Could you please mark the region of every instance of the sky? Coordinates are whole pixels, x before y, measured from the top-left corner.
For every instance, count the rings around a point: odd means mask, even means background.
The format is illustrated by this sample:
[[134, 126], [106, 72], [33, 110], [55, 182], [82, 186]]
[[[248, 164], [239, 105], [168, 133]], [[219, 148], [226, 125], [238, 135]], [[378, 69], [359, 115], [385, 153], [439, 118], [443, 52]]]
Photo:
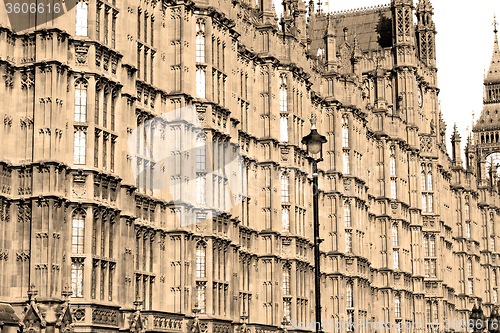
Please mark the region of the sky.
[[[433, 19], [436, 27], [436, 59], [438, 70], [438, 86], [440, 90], [439, 96], [442, 113], [447, 126], [447, 148], [451, 156], [451, 146], [450, 139], [455, 122], [462, 138], [462, 150], [466, 147], [467, 129], [471, 130], [472, 115], [474, 111], [476, 121], [479, 117], [482, 109], [483, 85], [483, 77], [490, 64], [493, 51], [494, 30], [493, 25], [494, 13], [500, 23], [500, 0], [478, 0], [476, 5], [464, 0], [430, 0], [434, 9]], [[357, 0], [341, 1], [323, 0], [323, 10], [332, 12], [341, 10], [389, 4], [391, 0]], [[280, 18], [281, 0], [273, 0], [278, 13]], [[415, 6], [418, 0], [414, 0]]]

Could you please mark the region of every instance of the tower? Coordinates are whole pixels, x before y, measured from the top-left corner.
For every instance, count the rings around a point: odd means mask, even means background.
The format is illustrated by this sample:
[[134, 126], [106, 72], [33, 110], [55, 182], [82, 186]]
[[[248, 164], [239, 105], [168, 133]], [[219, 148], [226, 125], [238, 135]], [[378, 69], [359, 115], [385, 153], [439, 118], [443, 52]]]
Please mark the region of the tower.
[[413, 14], [412, 16], [413, 9], [413, 5], [411, 0], [392, 0], [391, 6], [392, 8], [394, 21], [393, 32], [393, 45], [397, 47], [399, 51], [400, 49], [405, 51], [404, 53], [398, 52], [397, 56], [399, 63], [403, 62], [407, 59], [410, 52], [407, 52], [407, 47], [413, 46]]
[[[391, 8], [393, 15], [393, 41], [395, 61], [396, 91], [395, 105], [396, 113], [401, 119], [409, 124], [413, 125], [417, 123], [417, 118], [415, 111], [417, 102], [413, 96], [417, 96], [416, 71], [417, 65], [415, 59], [415, 49], [413, 25], [413, 0], [392, 0], [391, 4]], [[408, 132], [409, 142], [417, 142], [416, 133], [412, 127]]]
[[417, 31], [416, 31], [418, 51], [418, 57], [428, 66], [434, 68], [436, 67], [435, 40], [435, 33], [436, 35], [435, 25], [432, 18], [433, 14], [433, 8], [429, 0], [423, 0], [418, 3], [416, 10], [417, 22]]
[[500, 53], [497, 34], [498, 32], [497, 27], [498, 23], [495, 18], [493, 23], [494, 29], [494, 45], [492, 58], [489, 69], [484, 78], [484, 87], [483, 108], [480, 116], [473, 129], [474, 135], [474, 141], [477, 148], [477, 165], [479, 184], [484, 186], [492, 183], [488, 181], [490, 168], [500, 163], [500, 68]]

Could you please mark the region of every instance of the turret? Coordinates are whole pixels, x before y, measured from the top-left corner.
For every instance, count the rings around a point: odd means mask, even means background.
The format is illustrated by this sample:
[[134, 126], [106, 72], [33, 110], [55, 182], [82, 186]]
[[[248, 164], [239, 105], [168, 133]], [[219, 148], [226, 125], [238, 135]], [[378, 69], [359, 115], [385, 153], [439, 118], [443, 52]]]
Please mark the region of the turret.
[[305, 4], [303, 0], [296, 0], [297, 2], [297, 9], [296, 13], [297, 17], [296, 24], [297, 24], [298, 36], [297, 36], [299, 40], [302, 44], [307, 45], [307, 31], [306, 33], [307, 10]]
[[452, 148], [452, 160], [453, 166], [457, 166], [462, 167], [461, 152], [461, 139], [459, 133], [458, 134], [456, 123], [455, 123], [452, 136], [451, 138]]
[[413, 44], [413, 0], [392, 0], [391, 5], [393, 13], [394, 22], [393, 31], [393, 46], [405, 46]]
[[326, 61], [327, 71], [331, 71], [337, 69], [337, 51], [335, 35], [335, 28], [333, 24], [333, 20], [332, 20], [330, 15], [328, 15], [328, 22], [324, 37], [326, 53]]
[[360, 61], [362, 58], [362, 53], [360, 48], [358, 39], [356, 33], [354, 36], [353, 55], [352, 62], [353, 60], [353, 65], [354, 73], [360, 78], [362, 73], [361, 72]]
[[467, 141], [465, 149], [466, 165], [466, 169], [468, 172], [475, 173], [475, 165], [474, 167], [475, 159], [475, 155], [473, 147], [471, 134], [469, 132], [467, 139]]
[[[413, 0], [392, 0], [391, 7], [393, 20], [393, 42], [395, 58], [394, 64], [395, 66], [395, 73], [397, 82], [403, 82], [406, 80], [416, 80], [415, 73], [410, 69], [417, 66], [413, 48], [414, 50], [413, 4]], [[403, 85], [396, 85], [395, 97], [392, 102], [395, 106], [395, 114], [408, 123], [413, 124], [417, 124], [416, 105], [416, 101], [414, 97], [417, 96], [417, 91], [412, 91], [412, 88], [408, 89]], [[410, 141], [416, 142], [415, 132], [412, 131]]]
[[429, 0], [420, 0], [416, 8], [417, 24], [417, 31], [416, 33], [417, 37], [418, 55], [421, 61], [429, 66], [434, 68], [436, 67], [435, 38], [436, 31], [435, 29], [435, 25], [432, 18], [433, 14], [433, 8]]
[[273, 1], [271, 0], [260, 0], [259, 2], [260, 8], [259, 8], [262, 13], [262, 23], [265, 24], [275, 24], [276, 18], [276, 12], [273, 7]]

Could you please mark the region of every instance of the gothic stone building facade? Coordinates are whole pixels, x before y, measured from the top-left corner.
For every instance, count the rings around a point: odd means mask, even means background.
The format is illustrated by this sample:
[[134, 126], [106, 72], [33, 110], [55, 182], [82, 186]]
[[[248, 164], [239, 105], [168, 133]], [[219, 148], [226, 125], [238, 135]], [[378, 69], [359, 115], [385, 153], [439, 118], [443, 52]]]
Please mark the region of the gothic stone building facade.
[[[496, 32], [491, 67], [485, 79], [484, 109], [467, 142], [465, 168], [461, 159], [460, 136], [454, 131], [452, 158], [446, 152], [446, 126], [439, 110], [433, 10], [429, 0], [393, 0], [391, 5], [327, 14], [302, 1], [284, 0], [284, 18], [278, 20], [271, 0], [80, 0], [65, 15], [37, 20], [29, 13], [26, 20], [38, 26], [14, 31], [3, 7], [0, 11], [1, 131], [0, 192], [0, 332], [189, 332], [275, 332], [282, 329], [283, 318], [297, 322], [314, 322], [313, 230], [311, 162], [300, 139], [310, 130], [309, 117], [316, 115], [318, 131], [327, 137], [323, 161], [319, 164], [322, 318], [334, 322], [405, 322], [414, 327], [403, 331], [426, 332], [425, 323], [467, 320], [474, 305], [480, 306], [488, 317], [498, 303], [498, 276], [500, 272], [500, 199], [495, 160], [500, 149], [500, 57]], [[168, 139], [169, 164], [130, 153], [128, 139], [132, 132], [157, 116], [189, 106], [196, 110], [202, 132], [182, 121], [156, 124]], [[241, 146], [241, 190], [230, 194], [239, 203], [230, 207], [225, 191], [230, 180], [224, 172], [207, 173], [206, 166], [215, 163], [205, 141]], [[174, 202], [170, 191], [150, 185], [153, 172], [174, 175], [163, 181], [173, 183], [185, 199]], [[184, 153], [182, 144], [195, 136], [201, 144], [194, 154]], [[366, 325], [354, 329], [363, 333], [389, 329]], [[187, 190], [188, 179], [196, 180], [196, 193]], [[328, 326], [325, 332], [344, 332], [351, 329]], [[144, 172], [137, 178], [131, 167], [138, 164]], [[139, 150], [147, 148], [139, 139]]]

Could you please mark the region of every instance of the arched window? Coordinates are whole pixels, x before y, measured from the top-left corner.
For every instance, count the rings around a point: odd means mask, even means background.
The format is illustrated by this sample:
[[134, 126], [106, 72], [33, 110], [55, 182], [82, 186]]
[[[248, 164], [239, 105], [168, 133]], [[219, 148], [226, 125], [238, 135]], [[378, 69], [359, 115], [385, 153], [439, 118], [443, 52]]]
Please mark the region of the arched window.
[[75, 84], [75, 105], [74, 122], [86, 122], [87, 100], [87, 82], [84, 80], [78, 80]]
[[351, 208], [350, 203], [349, 201], [345, 201], [344, 204], [344, 223], [346, 228], [350, 228], [351, 226]]
[[78, 130], [74, 134], [74, 164], [79, 165], [84, 165], [86, 162], [86, 133], [83, 131]]
[[282, 208], [282, 232], [290, 232], [290, 221], [289, 216], [290, 218], [290, 213], [289, 208], [287, 208], [286, 206]]
[[353, 306], [353, 282], [349, 281], [346, 286], [346, 307], [348, 308], [352, 308]]
[[424, 236], [424, 256], [428, 257], [429, 255], [429, 240], [428, 236]]
[[421, 165], [421, 190], [424, 191], [425, 191], [426, 187], [426, 177], [424, 165]]
[[469, 203], [466, 203], [464, 208], [465, 214], [465, 219], [468, 220], [470, 219], [470, 208]]
[[71, 272], [72, 296], [73, 297], [79, 298], [83, 297], [83, 263], [79, 261], [75, 261], [72, 263]]
[[393, 253], [393, 257], [394, 269], [399, 269], [399, 253], [396, 249]]
[[398, 296], [397, 294], [394, 299], [394, 304], [395, 316], [396, 318], [400, 318], [401, 316], [400, 297], [399, 294]]
[[431, 313], [431, 303], [432, 302], [428, 301], [426, 303], [426, 316], [428, 321], [431, 322], [432, 322]]
[[350, 174], [350, 169], [349, 156], [349, 152], [345, 151], [343, 153], [343, 170], [344, 174]]
[[76, 8], [76, 35], [79, 36], [87, 36], [88, 16], [88, 6], [85, 0], [80, 0], [77, 5]]
[[206, 285], [203, 283], [197, 283], [197, 301], [198, 309], [200, 313], [205, 313], [206, 311]]
[[197, 204], [201, 204], [202, 205], [206, 203], [206, 179], [204, 175], [197, 175], [196, 180], [196, 190]]
[[394, 223], [392, 226], [392, 234], [393, 246], [396, 247], [398, 246], [398, 228], [397, 224]]
[[291, 295], [290, 282], [291, 269], [289, 265], [285, 265], [283, 268], [283, 294], [286, 295]]
[[206, 247], [205, 243], [201, 242], [198, 242], [196, 246], [196, 277], [199, 278], [206, 278]]
[[287, 115], [288, 109], [288, 93], [287, 78], [286, 74], [281, 74], [279, 79], [280, 99], [280, 110], [282, 113], [280, 117], [280, 141], [287, 142], [288, 140], [288, 113]]
[[280, 84], [279, 89], [280, 87], [280, 111], [284, 112], [288, 111], [287, 104], [287, 78], [285, 74], [281, 74], [279, 84]]
[[390, 149], [390, 174], [391, 176], [395, 176], [396, 174], [396, 164], [395, 153], [395, 149], [393, 145]]
[[348, 129], [349, 125], [347, 116], [343, 116], [342, 119], [342, 139], [343, 147], [345, 148], [349, 147], [349, 134]]
[[428, 191], [432, 191], [433, 186], [432, 185], [432, 173], [429, 171], [427, 175], [427, 189]]
[[432, 321], [435, 322], [438, 320], [438, 313], [437, 302], [432, 302]]
[[470, 222], [466, 222], [465, 225], [465, 236], [466, 238], [470, 238], [471, 237]]
[[196, 24], [196, 62], [199, 62], [204, 63], [205, 61], [205, 22], [202, 20], [198, 20]]
[[290, 201], [289, 190], [289, 177], [287, 173], [286, 172], [282, 172], [281, 179], [281, 198], [283, 203], [287, 203]]
[[352, 235], [351, 231], [347, 231], [346, 229], [345, 234], [345, 252], [349, 253], [352, 252]]
[[280, 115], [280, 141], [287, 142], [288, 140], [288, 114], [284, 113]]
[[204, 69], [200, 68], [199, 67], [196, 71], [196, 91], [197, 97], [201, 98], [205, 98], [206, 96], [206, 73]]
[[472, 277], [473, 273], [472, 268], [472, 261], [473, 260], [469, 259], [467, 261], [467, 268], [468, 276], [471, 277]]
[[205, 170], [206, 166], [206, 139], [204, 134], [203, 133], [199, 133], [196, 138], [197, 147], [196, 154], [196, 162], [197, 170]]
[[73, 213], [72, 220], [72, 253], [77, 254], [84, 254], [84, 244], [85, 222], [85, 212], [82, 210], [77, 210]]
[[435, 255], [435, 237], [433, 236], [431, 236], [429, 240], [429, 256], [434, 257]]

